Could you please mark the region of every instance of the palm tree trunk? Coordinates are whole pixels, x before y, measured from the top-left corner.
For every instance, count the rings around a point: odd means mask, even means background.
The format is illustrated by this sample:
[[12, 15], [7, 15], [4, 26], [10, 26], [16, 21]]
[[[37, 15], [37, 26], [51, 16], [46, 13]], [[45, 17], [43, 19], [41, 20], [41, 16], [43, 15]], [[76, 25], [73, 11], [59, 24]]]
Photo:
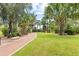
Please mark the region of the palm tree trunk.
[[59, 35], [64, 35], [64, 31], [65, 25], [65, 19], [61, 19], [63, 20], [60, 20], [59, 32]]

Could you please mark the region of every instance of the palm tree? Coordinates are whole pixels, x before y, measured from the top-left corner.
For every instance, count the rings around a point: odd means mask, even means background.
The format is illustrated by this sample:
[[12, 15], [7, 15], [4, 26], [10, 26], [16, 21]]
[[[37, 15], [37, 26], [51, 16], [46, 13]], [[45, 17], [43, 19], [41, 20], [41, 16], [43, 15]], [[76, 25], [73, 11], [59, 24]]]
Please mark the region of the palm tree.
[[[79, 8], [75, 6], [79, 6], [79, 4], [68, 4], [67, 3], [65, 4], [61, 3], [57, 4], [58, 3], [51, 4], [53, 3], [49, 4], [48, 5], [45, 10], [45, 16], [50, 19], [53, 18], [55, 19], [53, 20], [55, 20], [59, 30], [59, 34], [62, 35], [64, 34], [64, 31], [66, 24], [68, 18], [73, 18], [71, 19], [76, 18], [77, 13], [79, 15], [78, 11], [79, 9]], [[77, 17], [78, 19], [78, 16]]]

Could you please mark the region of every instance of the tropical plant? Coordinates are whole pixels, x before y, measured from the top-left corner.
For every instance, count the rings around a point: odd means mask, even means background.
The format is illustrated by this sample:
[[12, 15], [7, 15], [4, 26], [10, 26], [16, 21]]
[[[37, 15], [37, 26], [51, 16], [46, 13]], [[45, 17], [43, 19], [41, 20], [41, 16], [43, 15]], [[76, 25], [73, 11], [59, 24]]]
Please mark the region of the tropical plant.
[[71, 4], [65, 3], [67, 4], [61, 3], [55, 3], [53, 4], [52, 2], [51, 4], [47, 4], [49, 5], [45, 8], [45, 15], [48, 19], [52, 19], [52, 17], [55, 21], [58, 27], [59, 33], [60, 35], [64, 35], [64, 32], [67, 21], [69, 18], [73, 20], [78, 19], [79, 17], [78, 18], [79, 13], [78, 9], [79, 11], [78, 5], [79, 7], [79, 4]]

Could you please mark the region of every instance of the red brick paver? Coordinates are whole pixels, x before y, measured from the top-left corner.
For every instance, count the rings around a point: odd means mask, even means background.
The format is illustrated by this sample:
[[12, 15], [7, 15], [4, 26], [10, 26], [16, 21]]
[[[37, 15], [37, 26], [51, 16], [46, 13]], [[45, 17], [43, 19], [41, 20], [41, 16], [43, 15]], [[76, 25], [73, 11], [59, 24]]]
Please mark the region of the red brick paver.
[[9, 55], [21, 47], [25, 44], [31, 41], [36, 38], [36, 33], [31, 33], [29, 34], [21, 37], [21, 38], [10, 43], [2, 46], [0, 46], [0, 56], [8, 56]]

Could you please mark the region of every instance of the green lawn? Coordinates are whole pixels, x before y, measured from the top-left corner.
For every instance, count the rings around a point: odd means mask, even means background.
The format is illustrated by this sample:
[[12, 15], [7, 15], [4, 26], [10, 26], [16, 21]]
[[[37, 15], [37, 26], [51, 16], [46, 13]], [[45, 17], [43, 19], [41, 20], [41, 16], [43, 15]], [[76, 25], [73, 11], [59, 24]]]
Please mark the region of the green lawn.
[[49, 33], [37, 33], [37, 38], [33, 41], [27, 45], [19, 51], [14, 54], [14, 55], [19, 56], [57, 56], [55, 55], [60, 56], [68, 56], [71, 55], [69, 56], [75, 55], [73, 56], [78, 55], [79, 55], [79, 35], [76, 35], [72, 36], [74, 35], [68, 36], [69, 35], [61, 36], [55, 34]]

